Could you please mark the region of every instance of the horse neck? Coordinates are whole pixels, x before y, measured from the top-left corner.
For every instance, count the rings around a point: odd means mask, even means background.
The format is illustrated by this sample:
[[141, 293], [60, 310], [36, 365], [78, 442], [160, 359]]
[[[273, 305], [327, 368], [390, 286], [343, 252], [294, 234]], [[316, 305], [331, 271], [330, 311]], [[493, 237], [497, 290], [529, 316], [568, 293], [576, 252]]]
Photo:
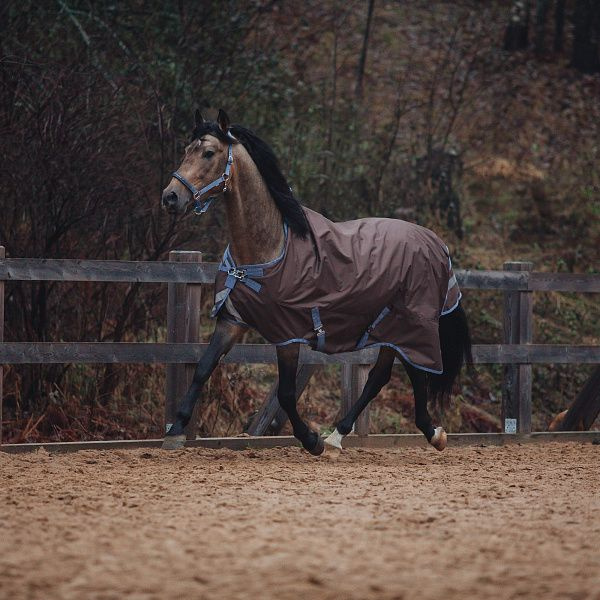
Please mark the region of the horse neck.
[[226, 209], [230, 238], [230, 251], [236, 264], [254, 264], [268, 262], [280, 255], [284, 241], [282, 216], [254, 162], [241, 144], [234, 146], [234, 161], [232, 169], [231, 186], [227, 196]]

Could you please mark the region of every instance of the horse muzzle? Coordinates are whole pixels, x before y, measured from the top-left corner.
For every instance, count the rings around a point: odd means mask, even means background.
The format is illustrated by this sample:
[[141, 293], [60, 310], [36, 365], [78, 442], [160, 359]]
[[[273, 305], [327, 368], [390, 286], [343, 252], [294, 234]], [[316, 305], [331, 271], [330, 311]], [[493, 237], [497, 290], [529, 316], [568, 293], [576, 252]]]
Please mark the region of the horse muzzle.
[[179, 214], [184, 212], [187, 204], [188, 200], [187, 198], [182, 198], [178, 195], [176, 191], [167, 189], [162, 194], [161, 204], [164, 209], [170, 214]]

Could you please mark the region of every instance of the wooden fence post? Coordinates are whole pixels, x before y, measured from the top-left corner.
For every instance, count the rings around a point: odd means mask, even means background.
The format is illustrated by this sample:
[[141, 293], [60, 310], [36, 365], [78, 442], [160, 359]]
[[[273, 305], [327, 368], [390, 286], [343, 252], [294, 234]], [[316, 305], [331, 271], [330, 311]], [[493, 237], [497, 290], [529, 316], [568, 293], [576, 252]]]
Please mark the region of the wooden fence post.
[[[3, 343], [4, 323], [4, 281], [0, 279], [0, 343]], [[0, 445], [2, 445], [3, 416], [3, 368], [0, 363]], [[5, 259], [5, 248], [0, 245], [0, 259]]]
[[[197, 343], [201, 341], [200, 321], [201, 317], [201, 284], [169, 283], [168, 288], [167, 319], [167, 343]], [[192, 380], [195, 367], [193, 364], [168, 364], [166, 374], [166, 394], [165, 415], [166, 431], [170, 428], [175, 418], [177, 401], [184, 395]], [[198, 263], [202, 262], [202, 253], [198, 251], [170, 251], [168, 260], [174, 262]], [[197, 431], [197, 410], [194, 414], [186, 430], [188, 439], [195, 439]]]
[[[532, 364], [522, 365], [505, 365], [502, 389], [502, 420], [505, 433], [531, 433], [532, 405]], [[528, 344], [532, 343], [533, 325], [533, 308], [532, 291], [510, 291], [504, 293], [504, 344]], [[533, 271], [533, 262], [505, 262], [504, 271]]]
[[[367, 381], [369, 369], [369, 365], [363, 365], [343, 364], [341, 372], [342, 408], [343, 416], [356, 403]], [[369, 406], [367, 406], [358, 418], [355, 424], [355, 434], [366, 437], [369, 433]]]

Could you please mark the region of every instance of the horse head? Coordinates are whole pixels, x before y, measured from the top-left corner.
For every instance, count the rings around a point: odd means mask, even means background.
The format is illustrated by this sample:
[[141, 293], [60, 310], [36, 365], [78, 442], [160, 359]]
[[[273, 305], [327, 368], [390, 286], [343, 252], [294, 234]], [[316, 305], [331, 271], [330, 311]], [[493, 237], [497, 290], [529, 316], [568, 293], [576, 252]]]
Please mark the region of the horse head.
[[186, 147], [184, 157], [177, 171], [174, 172], [168, 186], [163, 190], [161, 204], [169, 213], [176, 214], [185, 212], [190, 202], [195, 202], [195, 212], [204, 212], [216, 197], [226, 192], [233, 158], [232, 145], [237, 142], [229, 132], [230, 120], [225, 112], [220, 108], [216, 122], [206, 121], [197, 109], [195, 116], [195, 126], [191, 143]]

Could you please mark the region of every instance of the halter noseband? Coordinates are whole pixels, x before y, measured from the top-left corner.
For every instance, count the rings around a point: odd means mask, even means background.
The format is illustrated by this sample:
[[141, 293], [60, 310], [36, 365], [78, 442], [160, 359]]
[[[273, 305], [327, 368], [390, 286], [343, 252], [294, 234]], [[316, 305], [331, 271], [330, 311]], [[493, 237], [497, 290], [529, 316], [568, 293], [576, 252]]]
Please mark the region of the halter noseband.
[[208, 192], [224, 183], [223, 189], [218, 194], [222, 194], [228, 191], [227, 185], [230, 177], [231, 167], [233, 162], [232, 145], [230, 142], [228, 150], [228, 157], [225, 170], [221, 176], [212, 182], [200, 189], [198, 189], [190, 182], [176, 171], [172, 173], [172, 177], [178, 179], [192, 194], [195, 204], [193, 209], [195, 214], [202, 214], [206, 212], [217, 195], [209, 196], [206, 202], [200, 199]]

